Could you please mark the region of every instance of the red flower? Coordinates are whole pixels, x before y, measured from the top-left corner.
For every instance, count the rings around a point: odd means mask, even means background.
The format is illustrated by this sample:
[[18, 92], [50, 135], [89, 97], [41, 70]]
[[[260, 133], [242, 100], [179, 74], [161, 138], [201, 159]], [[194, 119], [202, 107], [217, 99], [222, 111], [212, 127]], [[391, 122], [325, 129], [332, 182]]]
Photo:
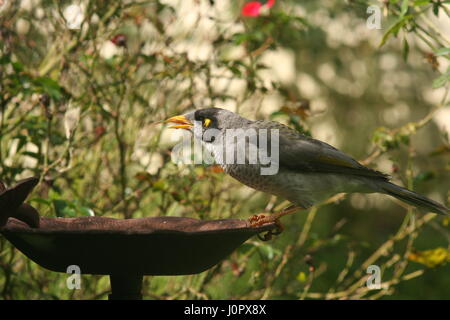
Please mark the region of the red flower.
[[275, 0], [268, 0], [266, 3], [267, 8], [271, 8], [275, 3]]
[[117, 46], [122, 47], [126, 47], [127, 43], [127, 39], [126, 35], [122, 34], [117, 34], [111, 39], [109, 40], [112, 42]]
[[248, 2], [243, 6], [242, 11], [242, 15], [249, 17], [258, 17], [260, 14], [262, 8], [264, 7], [268, 9], [272, 7], [274, 5], [275, 1], [276, 0], [268, 0], [264, 1], [263, 0], [259, 1], [254, 1]]

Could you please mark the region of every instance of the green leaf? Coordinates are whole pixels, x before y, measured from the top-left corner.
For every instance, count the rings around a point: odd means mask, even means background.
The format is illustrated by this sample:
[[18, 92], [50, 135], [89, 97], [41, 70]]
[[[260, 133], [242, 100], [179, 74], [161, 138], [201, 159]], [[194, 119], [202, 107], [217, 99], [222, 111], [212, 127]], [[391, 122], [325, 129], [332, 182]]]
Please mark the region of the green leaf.
[[308, 21], [304, 18], [300, 17], [293, 17], [294, 20], [301, 23], [302, 24], [307, 27], [311, 27], [311, 26]]
[[76, 211], [73, 204], [64, 200], [57, 199], [53, 199], [53, 204], [55, 211], [57, 217], [76, 217]]
[[21, 154], [23, 155], [31, 157], [37, 159], [38, 161], [42, 159], [42, 155], [40, 153], [28, 151], [25, 151]]
[[394, 138], [387, 128], [381, 127], [375, 130], [373, 134], [372, 141], [377, 145], [383, 150], [385, 151], [393, 149], [398, 147], [399, 145], [398, 141]]
[[240, 70], [235, 65], [231, 65], [229, 66], [228, 67], [228, 68], [235, 76], [240, 77], [242, 76], [242, 74]]
[[406, 36], [403, 40], [403, 49], [402, 56], [405, 62], [407, 61], [409, 53], [409, 46]]
[[401, 28], [405, 26], [407, 22], [411, 19], [412, 16], [409, 15], [407, 16], [402, 17], [393, 24], [384, 34], [380, 44], [379, 47], [382, 47], [387, 41], [389, 37], [389, 36], [393, 35], [396, 36]]
[[2, 55], [4, 56], [0, 56], [0, 63], [1, 65], [5, 64], [9, 64], [11, 62], [10, 57], [9, 55]]
[[433, 12], [436, 17], [440, 16], [439, 15], [439, 11], [440, 3], [438, 0], [438, 2], [434, 2], [433, 5]]
[[414, 184], [417, 183], [430, 180], [434, 178], [435, 176], [434, 172], [430, 171], [423, 171], [425, 172], [421, 172], [414, 177], [413, 182]]
[[282, 116], [289, 116], [286, 112], [282, 111], [276, 111], [272, 113], [271, 113], [269, 117], [271, 120], [277, 117]]
[[403, 0], [401, 6], [401, 15], [402, 17], [407, 13], [409, 5], [409, 0]]
[[239, 45], [246, 41], [250, 39], [250, 38], [249, 34], [243, 33], [235, 33], [232, 37], [233, 42], [237, 45]]
[[18, 62], [12, 62], [11, 64], [15, 72], [16, 73], [20, 73], [24, 71], [24, 68], [22, 64]]
[[18, 143], [17, 147], [16, 152], [18, 152], [25, 146], [28, 141], [28, 137], [24, 135], [18, 134], [15, 138], [19, 140]]
[[83, 206], [78, 202], [80, 201], [68, 201], [60, 199], [53, 199], [53, 205], [55, 209], [56, 215], [59, 217], [65, 217], [88, 216], [95, 216], [95, 215], [94, 211], [90, 208]]
[[432, 86], [435, 89], [445, 86], [450, 80], [450, 67], [449, 67], [446, 72], [434, 80]]
[[37, 203], [42, 204], [48, 206], [50, 206], [52, 202], [51, 200], [40, 198], [34, 198], [29, 200], [30, 203]]
[[79, 209], [80, 214], [83, 216], [95, 216], [95, 215], [94, 211], [90, 208], [82, 206], [80, 206]]
[[40, 77], [34, 80], [35, 84], [35, 85], [39, 88], [44, 92], [48, 94], [53, 98], [59, 101], [62, 97], [62, 92], [61, 88], [58, 83], [54, 80], [48, 77]]
[[297, 115], [291, 115], [290, 113], [289, 118], [290, 116], [290, 122], [294, 127], [297, 131], [303, 134], [311, 137], [311, 133], [309, 130], [305, 129], [301, 122], [300, 117]]
[[441, 56], [445, 55], [450, 54], [450, 48], [441, 48], [437, 50], [436, 49], [435, 54], [437, 56]]
[[427, 5], [432, 1], [430, 0], [415, 0], [414, 2], [414, 6], [422, 6]]

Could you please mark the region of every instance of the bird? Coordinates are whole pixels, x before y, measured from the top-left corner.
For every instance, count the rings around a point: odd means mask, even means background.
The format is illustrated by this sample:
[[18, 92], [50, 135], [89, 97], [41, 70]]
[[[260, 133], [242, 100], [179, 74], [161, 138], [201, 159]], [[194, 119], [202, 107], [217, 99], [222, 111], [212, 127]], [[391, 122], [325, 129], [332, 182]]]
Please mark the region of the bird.
[[[162, 122], [176, 124], [168, 127], [172, 129], [182, 129], [190, 131], [212, 155], [223, 171], [243, 184], [257, 190], [283, 198], [289, 201], [291, 205], [281, 211], [270, 214], [261, 214], [250, 216], [249, 221], [251, 226], [259, 226], [269, 223], [275, 223], [279, 229], [271, 234], [279, 234], [283, 229], [279, 219], [286, 215], [294, 213], [302, 209], [306, 209], [339, 193], [379, 193], [386, 194], [421, 209], [444, 215], [450, 215], [447, 207], [422, 195], [390, 182], [390, 176], [379, 171], [366, 167], [348, 155], [329, 144], [303, 134], [279, 122], [262, 120], [250, 120], [243, 117], [238, 114], [222, 108], [205, 108], [195, 110], [182, 115], [172, 117]], [[260, 137], [266, 137], [268, 141], [265, 146], [260, 140], [253, 144], [259, 152], [263, 148], [269, 150], [276, 142], [278, 154], [276, 174], [262, 174], [262, 168], [267, 167], [260, 161], [250, 163], [250, 145], [239, 145], [235, 140], [227, 139], [227, 132], [233, 132], [238, 135], [253, 133]], [[244, 162], [228, 161], [224, 155], [227, 149], [240, 148], [244, 156]], [[262, 131], [278, 132], [278, 136], [275, 140], [269, 133], [259, 136]]]

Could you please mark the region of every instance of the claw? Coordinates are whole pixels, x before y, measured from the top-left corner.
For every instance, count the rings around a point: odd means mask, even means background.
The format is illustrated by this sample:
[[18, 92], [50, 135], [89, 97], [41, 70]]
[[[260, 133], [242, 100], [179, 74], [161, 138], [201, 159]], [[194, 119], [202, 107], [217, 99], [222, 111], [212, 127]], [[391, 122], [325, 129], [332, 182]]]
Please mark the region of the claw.
[[284, 228], [281, 223], [277, 218], [276, 220], [274, 220], [276, 227], [276, 229], [274, 230], [270, 230], [262, 236], [259, 234], [257, 235], [260, 240], [263, 241], [268, 241], [272, 239], [274, 235], [278, 235], [282, 233], [284, 230]]
[[274, 221], [277, 228], [273, 232], [271, 229], [271, 231], [273, 235], [278, 235], [280, 234], [284, 231], [284, 227], [283, 226], [279, 220], [280, 219], [277, 219]]

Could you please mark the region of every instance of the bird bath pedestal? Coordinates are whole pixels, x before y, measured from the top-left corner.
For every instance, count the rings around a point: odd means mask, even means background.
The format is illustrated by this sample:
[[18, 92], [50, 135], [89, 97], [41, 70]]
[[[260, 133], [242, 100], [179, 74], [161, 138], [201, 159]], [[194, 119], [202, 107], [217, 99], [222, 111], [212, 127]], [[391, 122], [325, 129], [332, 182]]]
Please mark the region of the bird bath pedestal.
[[14, 187], [7, 189], [0, 185], [0, 233], [27, 257], [41, 266], [52, 271], [66, 273], [69, 266], [78, 266], [82, 274], [110, 275], [111, 293], [108, 299], [142, 299], [141, 289], [144, 275], [185, 275], [203, 272], [217, 264], [248, 239], [256, 234], [277, 228], [273, 223], [256, 228], [250, 226], [246, 220], [231, 219], [203, 221], [197, 219], [177, 217], [163, 217], [128, 219], [115, 219], [103, 217], [63, 218], [42, 218], [34, 208], [23, 202], [37, 183], [37, 179], [30, 178], [21, 181]]

